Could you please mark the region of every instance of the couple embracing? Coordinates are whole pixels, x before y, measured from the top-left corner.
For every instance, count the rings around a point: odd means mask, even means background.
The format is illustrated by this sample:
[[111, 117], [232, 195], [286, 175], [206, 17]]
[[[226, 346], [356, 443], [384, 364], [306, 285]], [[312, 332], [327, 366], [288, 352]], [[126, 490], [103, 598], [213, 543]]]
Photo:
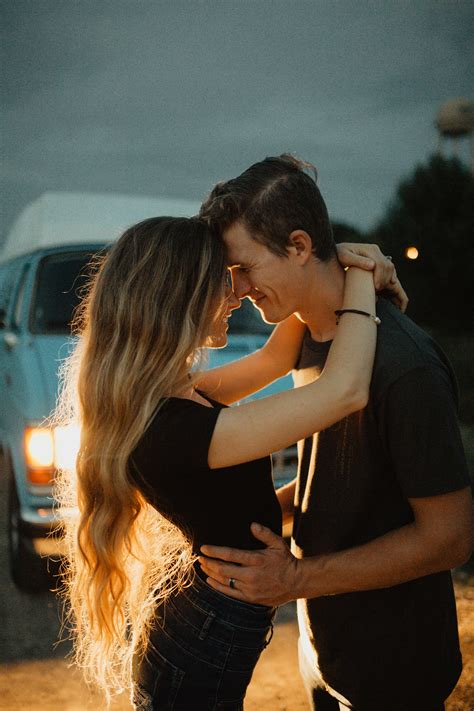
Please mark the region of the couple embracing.
[[[435, 342], [403, 314], [408, 301], [391, 262], [374, 245], [335, 245], [325, 204], [307, 164], [285, 154], [256, 163], [235, 179], [216, 185], [195, 218], [154, 217], [128, 228], [98, 267], [77, 316], [78, 346], [70, 361], [60, 410], [81, 426], [81, 445], [74, 472], [61, 473], [57, 494], [65, 506], [77, 506], [77, 516], [65, 518], [69, 548], [65, 592], [75, 636], [76, 661], [107, 694], [130, 688], [135, 710], [240, 711], [255, 664], [270, 639], [276, 606], [297, 599], [300, 667], [311, 707], [317, 711], [440, 711], [462, 671], [451, 570], [470, 556], [474, 538], [469, 479], [458, 426], [456, 384], [449, 362]], [[227, 322], [244, 297], [250, 299], [267, 323], [278, 324], [262, 349], [234, 363], [206, 371], [198, 361], [203, 348], [226, 346]], [[274, 492], [270, 454], [298, 441], [299, 470], [295, 481]], [[236, 403], [292, 370], [295, 389], [232, 407]], [[293, 522], [291, 552], [281, 536], [282, 522]]]

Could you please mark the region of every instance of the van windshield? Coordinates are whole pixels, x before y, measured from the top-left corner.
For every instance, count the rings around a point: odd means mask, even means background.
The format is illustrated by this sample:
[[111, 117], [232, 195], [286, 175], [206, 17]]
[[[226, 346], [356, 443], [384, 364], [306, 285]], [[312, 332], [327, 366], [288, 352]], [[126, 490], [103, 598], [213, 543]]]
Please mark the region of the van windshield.
[[50, 334], [64, 334], [69, 335], [71, 331], [71, 322], [75, 309], [79, 302], [90, 272], [88, 266], [93, 255], [89, 252], [85, 253], [70, 252], [61, 254], [55, 254], [44, 258], [40, 264], [32, 307], [30, 325], [31, 331], [35, 333]]
[[[64, 334], [69, 335], [71, 331], [70, 325], [85, 285], [90, 274], [90, 261], [93, 256], [91, 252], [70, 252], [46, 256], [40, 264], [31, 314], [30, 328], [33, 333], [50, 334]], [[268, 335], [272, 330], [273, 326], [265, 323], [258, 312], [247, 299], [243, 299], [240, 308], [233, 311], [232, 316], [229, 320], [229, 335], [238, 334], [244, 335], [253, 334]]]

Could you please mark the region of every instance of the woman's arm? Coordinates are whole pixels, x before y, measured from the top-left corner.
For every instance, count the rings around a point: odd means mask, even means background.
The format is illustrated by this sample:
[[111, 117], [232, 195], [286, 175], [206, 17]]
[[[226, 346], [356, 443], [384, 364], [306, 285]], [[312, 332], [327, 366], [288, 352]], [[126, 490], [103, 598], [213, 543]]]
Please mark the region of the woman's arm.
[[[364, 408], [367, 402], [376, 342], [376, 325], [372, 319], [357, 314], [347, 313], [342, 316], [323, 371], [318, 380], [308, 385], [236, 407], [223, 410], [219, 415], [209, 449], [208, 462], [211, 468], [225, 467], [253, 460], [284, 448], [331, 425], [352, 412]], [[371, 273], [353, 268], [347, 273], [343, 307], [375, 313], [375, 295]]]
[[[239, 401], [260, 390], [289, 372], [294, 366], [298, 357], [305, 326], [294, 316], [287, 319], [276, 327], [263, 348], [245, 357], [225, 365], [197, 373], [195, 381], [197, 387], [218, 401], [228, 405]], [[377, 290], [387, 292], [389, 297], [402, 311], [406, 310], [408, 298], [397, 278], [394, 264], [384, 256], [376, 244], [362, 244], [342, 243], [337, 245], [338, 259], [343, 267], [353, 266], [366, 270], [373, 271], [374, 282]]]
[[222, 366], [197, 373], [195, 381], [198, 388], [219, 402], [230, 404], [236, 402], [265, 387], [277, 379], [287, 374], [295, 365], [300, 351], [302, 339], [306, 327], [297, 317], [293, 315], [278, 324], [263, 347], [259, 350], [245, 357]]

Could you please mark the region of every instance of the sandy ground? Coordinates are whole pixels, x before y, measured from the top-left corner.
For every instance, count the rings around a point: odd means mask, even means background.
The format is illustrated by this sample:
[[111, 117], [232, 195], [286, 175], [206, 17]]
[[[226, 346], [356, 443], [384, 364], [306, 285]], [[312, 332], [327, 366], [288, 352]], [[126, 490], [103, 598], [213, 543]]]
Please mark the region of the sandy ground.
[[[7, 711], [19, 710], [38, 711], [96, 711], [106, 708], [100, 698], [87, 690], [76, 671], [68, 667], [67, 662], [61, 657], [52, 659], [20, 660], [2, 665], [0, 673], [0, 709]], [[290, 604], [281, 609], [272, 644], [265, 650], [257, 667], [247, 695], [245, 711], [302, 711], [309, 708], [297, 668], [297, 629], [294, 605]], [[456, 584], [461, 639], [465, 664], [464, 671], [458, 686], [446, 704], [447, 711], [474, 711], [474, 587], [459, 580]], [[131, 706], [126, 698], [119, 698], [112, 704], [111, 711], [130, 711]]]
[[[8, 574], [8, 564], [6, 526], [6, 490], [4, 477], [0, 477], [0, 613], [0, 710], [8, 711], [105, 711], [106, 707], [101, 698], [89, 692], [83, 683], [79, 673], [69, 666], [65, 658], [70, 648], [68, 643], [57, 644], [60, 625], [58, 602], [52, 592], [33, 594], [17, 591]], [[279, 608], [273, 641], [262, 655], [249, 688], [245, 707], [246, 711], [302, 711], [308, 707], [297, 664], [297, 628], [294, 603]], [[456, 689], [448, 701], [446, 711], [474, 711], [474, 571], [469, 578], [468, 573], [457, 571], [455, 580], [461, 642], [464, 660], [464, 671]], [[118, 698], [109, 711], [131, 711], [131, 706], [127, 698]]]
[[[69, 668], [67, 662], [62, 657], [52, 659], [22, 660], [2, 665], [0, 671], [0, 709], [7, 711], [19, 710], [38, 711], [97, 711], [106, 708], [100, 697], [88, 691], [76, 670]], [[247, 696], [246, 711], [300, 711], [308, 708], [304, 691], [297, 668], [297, 629], [294, 604], [289, 604], [280, 610], [272, 643], [264, 652], [255, 672]], [[127, 698], [118, 698], [111, 706], [111, 711], [131, 711], [132, 707]]]
[[458, 574], [455, 578], [455, 583], [460, 639], [464, 665], [463, 672], [456, 688], [447, 701], [446, 706], [447, 711], [474, 711], [474, 575]]

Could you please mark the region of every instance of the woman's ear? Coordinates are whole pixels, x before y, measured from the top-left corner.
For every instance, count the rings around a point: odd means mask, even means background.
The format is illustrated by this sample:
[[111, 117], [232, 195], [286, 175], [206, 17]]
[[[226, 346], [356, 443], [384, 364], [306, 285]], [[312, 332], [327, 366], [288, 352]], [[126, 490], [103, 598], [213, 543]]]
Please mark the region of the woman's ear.
[[290, 233], [287, 248], [288, 252], [296, 257], [301, 264], [305, 264], [312, 255], [313, 255], [312, 248], [313, 247], [311, 238], [307, 232], [303, 230], [295, 230]]

